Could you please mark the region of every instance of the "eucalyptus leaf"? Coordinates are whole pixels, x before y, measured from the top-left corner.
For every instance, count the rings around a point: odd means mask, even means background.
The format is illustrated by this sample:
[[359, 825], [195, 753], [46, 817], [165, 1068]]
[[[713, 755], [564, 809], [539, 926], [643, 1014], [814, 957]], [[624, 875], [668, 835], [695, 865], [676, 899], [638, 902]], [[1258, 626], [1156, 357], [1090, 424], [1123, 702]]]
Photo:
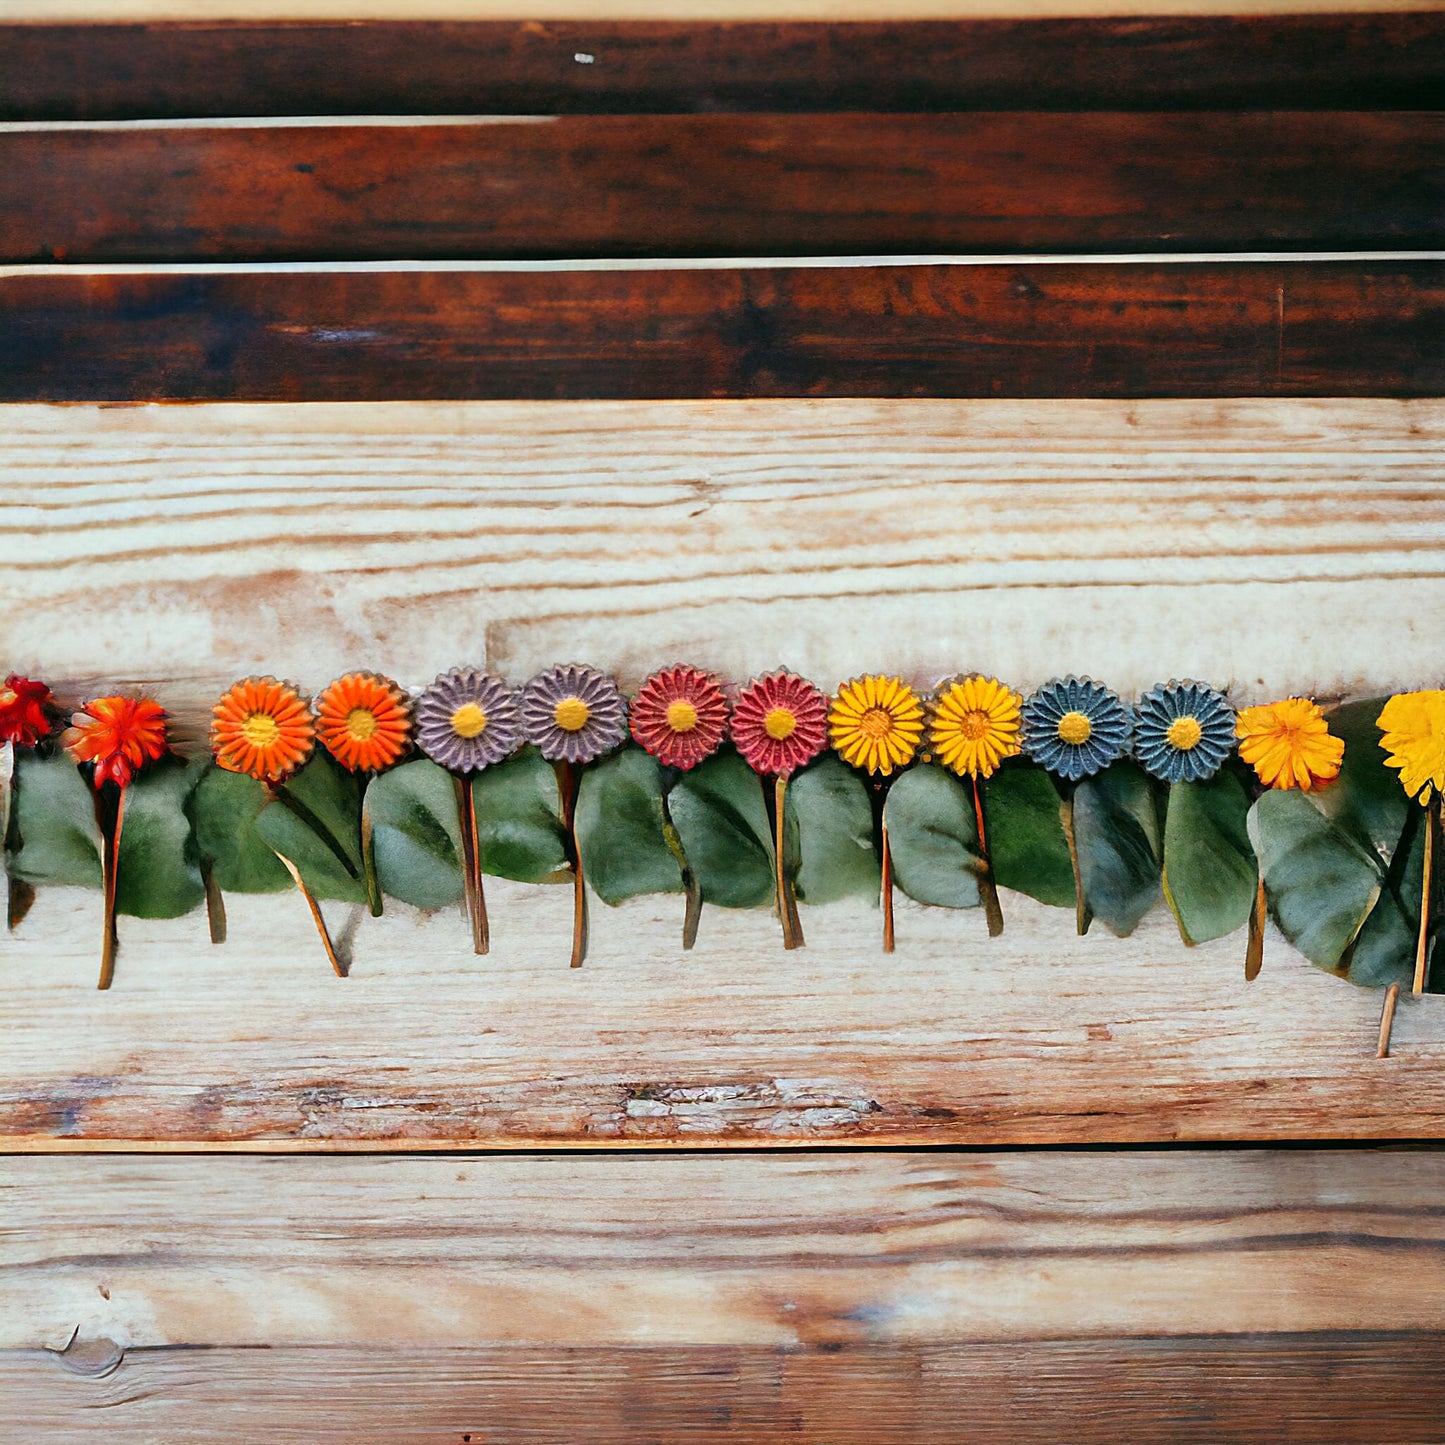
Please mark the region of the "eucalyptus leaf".
[[923, 763], [902, 774], [890, 789], [885, 811], [895, 883], [902, 892], [919, 902], [954, 908], [974, 907], [980, 904], [978, 882], [979, 848], [973, 803], [965, 784], [941, 766]]
[[680, 863], [666, 842], [661, 773], [656, 760], [640, 747], [630, 745], [583, 770], [574, 822], [586, 880], [603, 901], [613, 906], [633, 896], [683, 891]]
[[309, 762], [276, 790], [276, 799], [264, 807], [256, 821], [257, 832], [274, 850], [291, 860], [315, 897], [356, 903], [366, 901], [361, 854], [361, 791], [357, 779], [320, 748]]
[[482, 869], [485, 874], [531, 883], [563, 881], [571, 877], [565, 831], [560, 815], [556, 775], [551, 765], [529, 744], [512, 758], [478, 772], [472, 783], [477, 819]]
[[120, 836], [116, 890], [116, 911], [121, 914], [158, 920], [179, 917], [195, 909], [205, 898], [188, 804], [206, 764], [199, 761], [188, 764], [170, 754], [138, 773], [125, 790], [124, 813]]
[[1343, 954], [1359, 934], [1380, 893], [1384, 874], [1378, 860], [1348, 833], [1323, 815], [1303, 793], [1293, 790], [1270, 790], [1255, 802], [1249, 813], [1249, 836], [1260, 863], [1271, 913], [1284, 936], [1312, 962], [1334, 971]]
[[91, 789], [69, 758], [62, 754], [44, 758], [29, 750], [16, 750], [12, 836], [20, 841], [10, 860], [13, 878], [34, 885], [63, 885], [102, 888], [101, 841]]
[[1073, 822], [1081, 882], [1088, 909], [1118, 936], [1128, 936], [1160, 895], [1163, 854], [1163, 840], [1154, 786], [1147, 774], [1132, 761], [1118, 761], [1097, 774], [1078, 783], [1074, 793]]
[[800, 901], [816, 905], [854, 896], [879, 898], [882, 868], [874, 842], [873, 811], [866, 787], [856, 772], [830, 753], [795, 776], [788, 784], [786, 810], [797, 825], [797, 850], [796, 893]]
[[1052, 906], [1074, 909], [1076, 901], [1072, 862], [1061, 818], [1059, 793], [1047, 771], [1025, 758], [1007, 760], [991, 778], [980, 782], [989, 853], [996, 883]]
[[225, 891], [241, 893], [271, 893], [293, 888], [293, 881], [255, 825], [270, 796], [264, 784], [249, 776], [213, 766], [204, 773], [191, 796], [190, 808], [202, 869], [209, 867], [215, 884]]
[[724, 907], [743, 908], [762, 906], [775, 900], [774, 855], [766, 805], [760, 780], [735, 751], [728, 747], [683, 775], [669, 795], [669, 808], [690, 867], [698, 883], [704, 901]]
[[1367, 849], [1388, 864], [1405, 825], [1409, 802], [1396, 771], [1386, 767], [1384, 750], [1379, 746], [1381, 733], [1375, 722], [1387, 699], [1377, 698], [1346, 704], [1329, 715], [1329, 730], [1344, 741], [1345, 749], [1337, 781], [1308, 795], [1313, 805]]
[[451, 773], [422, 757], [380, 773], [368, 786], [366, 799], [372, 827], [372, 841], [379, 884], [385, 894], [422, 909], [437, 909], [456, 903], [463, 897], [462, 842], [455, 783]]
[[1176, 782], [1169, 789], [1164, 838], [1164, 891], [1185, 942], [1195, 944], [1224, 936], [1247, 924], [1257, 891], [1258, 868], [1248, 836], [1247, 821], [1251, 798], [1237, 774], [1226, 767], [1204, 782]]

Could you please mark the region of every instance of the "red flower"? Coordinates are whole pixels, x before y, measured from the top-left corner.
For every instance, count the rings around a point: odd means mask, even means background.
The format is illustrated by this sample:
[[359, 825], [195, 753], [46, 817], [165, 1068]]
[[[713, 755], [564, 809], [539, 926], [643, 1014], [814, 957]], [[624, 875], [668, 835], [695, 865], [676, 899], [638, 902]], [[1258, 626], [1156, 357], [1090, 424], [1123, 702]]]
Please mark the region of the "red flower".
[[52, 724], [46, 709], [52, 700], [50, 690], [46, 684], [11, 673], [0, 690], [0, 743], [11, 743], [23, 747], [33, 747], [51, 732]]
[[688, 770], [715, 752], [727, 732], [728, 706], [717, 677], [692, 666], [677, 666], [655, 672], [647, 679], [633, 701], [630, 712], [632, 734], [639, 744], [666, 766]]
[[77, 763], [94, 763], [94, 785], [113, 782], [124, 789], [144, 765], [162, 757], [167, 749], [165, 711], [153, 700], [114, 696], [94, 700], [85, 705], [87, 710], [73, 714], [72, 725], [62, 735], [61, 742]]
[[733, 713], [732, 738], [745, 760], [756, 772], [786, 777], [813, 759], [823, 748], [827, 740], [826, 726], [828, 699], [814, 685], [796, 674], [782, 670], [753, 680], [739, 696]]

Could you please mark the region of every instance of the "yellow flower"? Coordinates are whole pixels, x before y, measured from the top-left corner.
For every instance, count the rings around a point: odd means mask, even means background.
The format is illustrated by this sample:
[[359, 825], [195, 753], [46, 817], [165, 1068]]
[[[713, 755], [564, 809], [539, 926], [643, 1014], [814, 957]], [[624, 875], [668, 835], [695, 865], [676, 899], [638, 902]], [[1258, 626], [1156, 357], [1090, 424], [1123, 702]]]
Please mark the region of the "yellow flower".
[[976, 674], [951, 682], [932, 703], [929, 730], [930, 746], [943, 764], [960, 775], [986, 778], [992, 776], [1002, 760], [1020, 754], [1021, 696], [997, 680]]
[[923, 734], [923, 707], [915, 692], [899, 678], [871, 675], [851, 680], [840, 688], [831, 705], [828, 719], [831, 744], [847, 764], [884, 776], [912, 760]]
[[1386, 765], [1400, 770], [1400, 780], [1408, 795], [1418, 798], [1421, 804], [1429, 804], [1433, 791], [1445, 793], [1445, 691], [1429, 690], [1394, 695], [1388, 700], [1376, 721], [1383, 734], [1380, 745], [1387, 752]]
[[1240, 757], [1254, 769], [1261, 782], [1270, 787], [1284, 789], [1296, 787], [1308, 792], [1337, 778], [1344, 750], [1344, 741], [1330, 734], [1323, 712], [1311, 699], [1292, 698], [1240, 710], [1236, 726]]

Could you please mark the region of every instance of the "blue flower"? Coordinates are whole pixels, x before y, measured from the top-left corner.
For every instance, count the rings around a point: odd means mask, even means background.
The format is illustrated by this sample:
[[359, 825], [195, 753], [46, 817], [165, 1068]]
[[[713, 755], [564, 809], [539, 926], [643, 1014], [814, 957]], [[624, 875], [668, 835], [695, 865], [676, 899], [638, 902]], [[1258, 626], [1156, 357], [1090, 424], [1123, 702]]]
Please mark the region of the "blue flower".
[[1130, 711], [1113, 691], [1087, 678], [1069, 677], [1044, 684], [1024, 703], [1022, 711], [1022, 749], [1043, 767], [1071, 782], [1095, 774], [1124, 754], [1130, 743], [1132, 724]]
[[1171, 680], [1168, 684], [1157, 685], [1140, 697], [1137, 709], [1136, 754], [1144, 769], [1168, 783], [1203, 781], [1217, 772], [1235, 744], [1236, 713], [1221, 693], [1203, 683]]

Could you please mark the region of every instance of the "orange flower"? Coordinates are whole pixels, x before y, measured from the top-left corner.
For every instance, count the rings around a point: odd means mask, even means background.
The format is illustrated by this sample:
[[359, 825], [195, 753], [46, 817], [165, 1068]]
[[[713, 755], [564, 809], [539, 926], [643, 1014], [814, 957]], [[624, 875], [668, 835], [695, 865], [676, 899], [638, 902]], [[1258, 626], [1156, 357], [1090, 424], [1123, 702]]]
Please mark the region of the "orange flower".
[[314, 749], [315, 726], [310, 707], [294, 688], [269, 676], [248, 678], [234, 684], [212, 709], [211, 746], [219, 766], [229, 771], [243, 773], [264, 782], [278, 782], [304, 765]]
[[94, 763], [94, 785], [112, 782], [124, 789], [143, 766], [160, 758], [167, 751], [166, 713], [154, 700], [112, 696], [93, 700], [72, 716], [72, 726], [61, 735], [62, 745], [77, 763]]
[[1320, 707], [1309, 699], [1293, 698], [1239, 710], [1236, 723], [1240, 757], [1254, 769], [1261, 782], [1271, 788], [1311, 791], [1337, 778], [1344, 752], [1344, 742], [1328, 732], [1328, 725]]
[[373, 673], [360, 672], [346, 675], [330, 684], [316, 699], [316, 732], [322, 743], [342, 765], [353, 771], [379, 771], [397, 762], [405, 754], [411, 738], [411, 703], [397, 683]]

